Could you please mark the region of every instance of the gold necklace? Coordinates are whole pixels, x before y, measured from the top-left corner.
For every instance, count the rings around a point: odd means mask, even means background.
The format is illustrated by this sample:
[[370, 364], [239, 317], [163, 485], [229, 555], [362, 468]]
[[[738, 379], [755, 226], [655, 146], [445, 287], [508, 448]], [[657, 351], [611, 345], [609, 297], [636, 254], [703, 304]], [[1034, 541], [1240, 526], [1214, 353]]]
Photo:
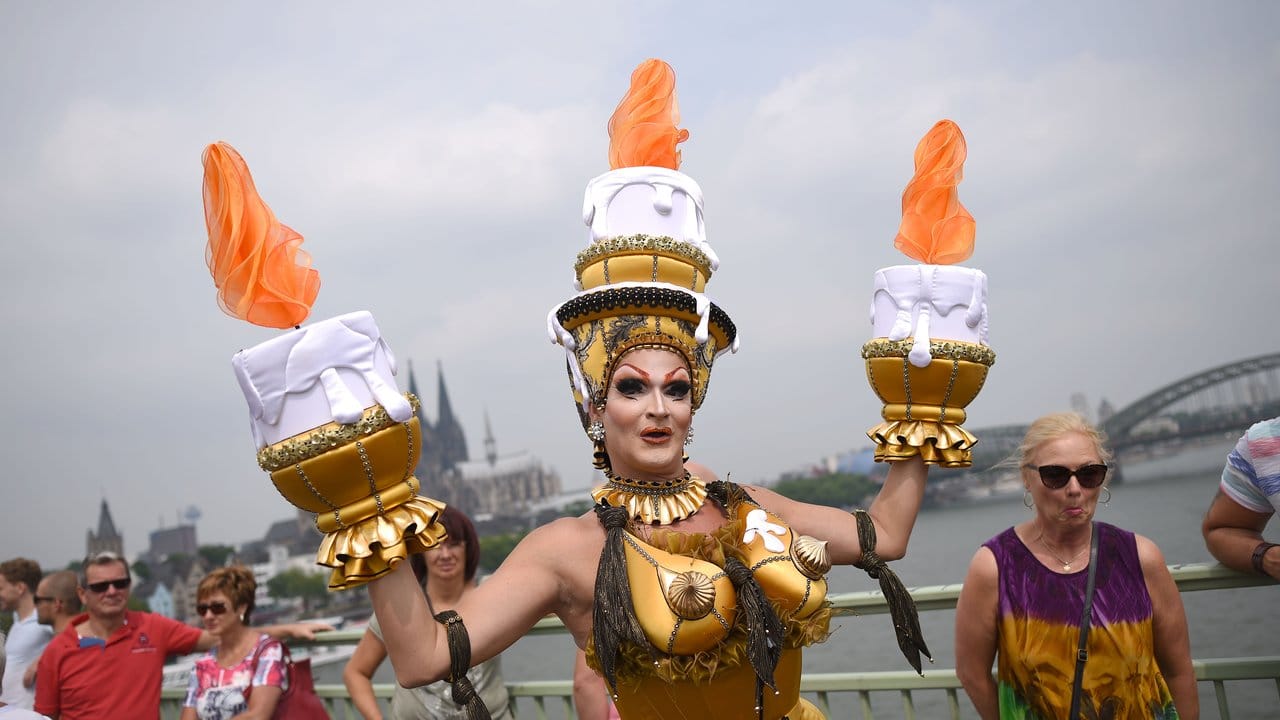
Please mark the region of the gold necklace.
[[1090, 549], [1089, 543], [1068, 560], [1064, 560], [1057, 556], [1056, 552], [1044, 539], [1042, 530], [1037, 539], [1037, 540], [1055, 560], [1061, 564], [1064, 572], [1070, 571], [1073, 563], [1085, 552]]
[[612, 506], [625, 508], [629, 517], [645, 524], [667, 525], [687, 517], [698, 511], [707, 497], [706, 487], [698, 477], [692, 476], [686, 471], [681, 478], [659, 481], [641, 481], [622, 477], [606, 471], [607, 481], [591, 491], [592, 498], [598, 503], [603, 501]]

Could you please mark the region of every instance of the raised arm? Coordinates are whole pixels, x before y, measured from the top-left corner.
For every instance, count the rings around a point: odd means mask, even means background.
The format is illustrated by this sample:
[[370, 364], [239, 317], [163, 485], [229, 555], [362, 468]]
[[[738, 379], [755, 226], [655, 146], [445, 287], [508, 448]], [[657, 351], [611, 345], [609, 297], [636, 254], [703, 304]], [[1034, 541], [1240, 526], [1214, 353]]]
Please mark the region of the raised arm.
[[[904, 556], [924, 494], [927, 467], [918, 456], [907, 460], [891, 463], [885, 482], [868, 511], [876, 530], [878, 555], [885, 560], [895, 560]], [[856, 518], [848, 512], [839, 509], [791, 500], [771, 490], [754, 486], [746, 488], [757, 502], [786, 521], [796, 532], [827, 541], [832, 563], [849, 564], [861, 560], [862, 551], [858, 538]]]
[[1175, 707], [1181, 720], [1199, 720], [1199, 701], [1191, 658], [1187, 620], [1179, 591], [1166, 564], [1164, 556], [1155, 544], [1139, 534], [1136, 538], [1139, 558], [1144, 578], [1153, 605], [1153, 621], [1154, 655], [1172, 695]]
[[[1227, 495], [1220, 488], [1203, 520], [1202, 531], [1207, 547], [1211, 554], [1223, 564], [1241, 572], [1254, 573], [1253, 554], [1263, 540], [1262, 531], [1275, 513], [1257, 512], [1245, 507]], [[1262, 558], [1262, 567], [1265, 573], [1275, 579], [1280, 579], [1280, 547], [1266, 548]]]
[[[462, 619], [470, 640], [471, 666], [493, 657], [522, 637], [541, 618], [552, 611], [560, 616], [576, 637], [586, 632], [595, 569], [602, 543], [602, 534], [592, 532], [593, 518], [563, 518], [534, 531], [518, 544], [501, 567], [488, 579], [463, 597], [455, 610]], [[445, 628], [432, 618], [423, 594], [408, 564], [403, 562], [395, 571], [369, 584], [369, 593], [398, 682], [405, 687], [415, 687], [445, 678], [450, 673], [450, 657]]]
[[997, 685], [991, 673], [997, 647], [998, 599], [998, 567], [994, 556], [987, 548], [980, 548], [972, 560], [957, 602], [955, 640], [956, 671], [958, 678], [982, 720], [999, 720]]

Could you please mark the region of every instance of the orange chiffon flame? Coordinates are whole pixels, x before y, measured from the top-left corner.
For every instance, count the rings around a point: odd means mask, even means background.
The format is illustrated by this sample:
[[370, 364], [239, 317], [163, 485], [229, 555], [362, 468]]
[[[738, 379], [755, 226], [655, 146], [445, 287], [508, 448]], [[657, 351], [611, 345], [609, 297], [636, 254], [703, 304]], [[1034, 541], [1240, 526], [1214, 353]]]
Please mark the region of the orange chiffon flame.
[[630, 87], [627, 94], [618, 105], [608, 123], [610, 139], [609, 160], [611, 169], [647, 166], [679, 170], [681, 155], [676, 148], [677, 144], [688, 139], [689, 131], [677, 128], [680, 117], [675, 91], [675, 74], [670, 65], [659, 59], [647, 59], [632, 72]]
[[904, 191], [902, 202], [902, 221], [894, 244], [899, 250], [919, 262], [933, 264], [952, 264], [962, 262], [972, 255], [976, 229], [975, 220], [959, 201], [957, 187], [963, 176], [963, 164], [967, 155], [967, 147], [963, 135], [957, 125], [949, 120], [941, 120], [922, 138], [915, 151], [915, 174]]
[[223, 141], [208, 146], [203, 153], [204, 175], [203, 194], [208, 237], [206, 260], [218, 291], [218, 302], [224, 312], [259, 326], [284, 329], [301, 324], [309, 314], [320, 286], [319, 273], [310, 268], [311, 256], [300, 248], [303, 237], [279, 221], [258, 194], [246, 163], [236, 150]]

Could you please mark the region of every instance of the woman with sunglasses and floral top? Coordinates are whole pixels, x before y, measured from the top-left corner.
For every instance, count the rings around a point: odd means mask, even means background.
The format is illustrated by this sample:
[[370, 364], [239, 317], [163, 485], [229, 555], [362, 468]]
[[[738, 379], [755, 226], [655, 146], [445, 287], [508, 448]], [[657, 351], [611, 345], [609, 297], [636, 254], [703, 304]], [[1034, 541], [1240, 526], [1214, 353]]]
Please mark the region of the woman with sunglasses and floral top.
[[196, 661], [190, 677], [181, 720], [265, 720], [271, 717], [287, 682], [280, 642], [248, 625], [254, 602], [256, 583], [250, 570], [240, 566], [216, 568], [198, 584], [196, 611], [206, 631], [217, 640], [207, 654]]
[[[971, 563], [956, 609], [956, 673], [982, 718], [1064, 718], [1069, 714], [1091, 558], [1095, 512], [1100, 499], [1107, 502], [1110, 453], [1100, 432], [1075, 412], [1044, 416], [1033, 422], [1016, 455], [1025, 489], [1024, 502], [1034, 517], [998, 534], [980, 548]], [[1097, 565], [1080, 705], [1080, 717], [1198, 720], [1199, 711], [1184, 608], [1160, 549], [1149, 539], [1097, 521]], [[992, 661], [998, 657], [996, 679], [991, 674]]]

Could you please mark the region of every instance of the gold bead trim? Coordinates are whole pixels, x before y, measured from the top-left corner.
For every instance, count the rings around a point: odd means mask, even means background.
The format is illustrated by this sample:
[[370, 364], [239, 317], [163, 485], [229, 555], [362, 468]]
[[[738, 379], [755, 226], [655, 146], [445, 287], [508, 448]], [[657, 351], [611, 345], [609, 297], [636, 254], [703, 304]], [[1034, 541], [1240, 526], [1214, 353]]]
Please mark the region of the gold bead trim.
[[[264, 470], [270, 472], [314, 458], [328, 451], [351, 443], [397, 424], [379, 404], [365, 410], [360, 420], [350, 424], [331, 422], [261, 449], [257, 455], [259, 465]], [[420, 405], [418, 399], [410, 393], [404, 393], [405, 398], [409, 401], [416, 415]]]
[[710, 260], [703, 252], [694, 245], [665, 236], [653, 236], [641, 234], [598, 240], [578, 253], [575, 262], [575, 273], [580, 280], [583, 270], [601, 259], [619, 255], [642, 254], [659, 254], [688, 261], [698, 269], [705, 277], [710, 278], [712, 272]]
[[691, 515], [699, 509], [706, 497], [706, 487], [699, 478], [686, 472], [683, 478], [661, 482], [634, 480], [607, 473], [608, 481], [592, 490], [591, 495], [595, 502], [603, 501], [612, 506], [624, 508], [632, 519], [648, 524], [668, 525]]
[[[996, 354], [989, 346], [950, 340], [939, 340], [930, 342], [930, 354], [933, 359], [957, 360], [978, 363], [989, 367], [994, 364]], [[884, 338], [877, 338], [867, 342], [862, 348], [861, 355], [863, 359], [906, 357], [913, 347], [913, 340], [909, 339], [895, 341]]]

